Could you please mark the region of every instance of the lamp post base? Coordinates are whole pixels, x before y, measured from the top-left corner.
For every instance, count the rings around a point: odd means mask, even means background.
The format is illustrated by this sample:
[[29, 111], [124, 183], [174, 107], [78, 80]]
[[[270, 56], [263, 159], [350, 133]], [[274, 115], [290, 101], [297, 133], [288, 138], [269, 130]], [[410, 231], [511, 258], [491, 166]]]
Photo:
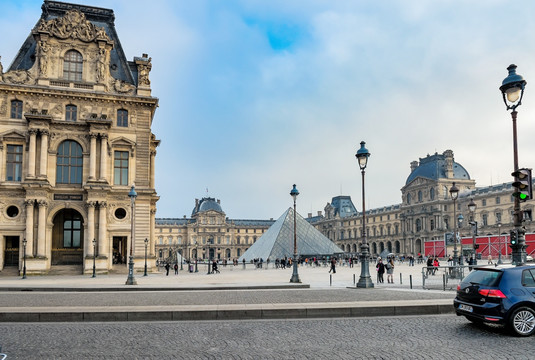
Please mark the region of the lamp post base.
[[360, 261], [361, 263], [361, 274], [358, 282], [356, 285], [357, 288], [375, 288], [371, 278], [369, 270], [369, 257], [368, 244], [362, 244], [361, 247]]
[[137, 285], [137, 283], [134, 277], [134, 262], [132, 254], [129, 258], [129, 271], [126, 283], [124, 284], [129, 285]]
[[292, 276], [290, 280], [290, 283], [301, 283], [301, 281], [299, 277], [296, 257], [294, 257], [293, 264], [293, 271]]

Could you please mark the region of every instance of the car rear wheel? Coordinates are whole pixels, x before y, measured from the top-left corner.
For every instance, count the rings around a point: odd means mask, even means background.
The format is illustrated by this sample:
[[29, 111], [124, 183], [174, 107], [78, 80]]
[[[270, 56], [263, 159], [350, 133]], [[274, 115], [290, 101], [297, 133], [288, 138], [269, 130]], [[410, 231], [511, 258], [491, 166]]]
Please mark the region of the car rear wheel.
[[512, 314], [509, 319], [509, 327], [515, 335], [520, 336], [528, 336], [532, 335], [535, 331], [535, 310], [528, 307], [521, 307], [514, 310]]

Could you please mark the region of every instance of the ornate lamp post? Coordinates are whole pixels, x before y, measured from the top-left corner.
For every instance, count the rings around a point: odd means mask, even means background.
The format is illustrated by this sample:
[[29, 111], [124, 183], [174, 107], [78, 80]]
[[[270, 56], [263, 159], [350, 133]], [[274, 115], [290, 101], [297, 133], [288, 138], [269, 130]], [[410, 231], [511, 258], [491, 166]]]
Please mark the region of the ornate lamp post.
[[[514, 170], [515, 182], [518, 182], [519, 180], [516, 174], [519, 169], [517, 143], [517, 124], [516, 126], [517, 113], [516, 108], [521, 105], [525, 87], [527, 83], [521, 75], [516, 74], [517, 65], [511, 64], [507, 69], [509, 73], [507, 77], [503, 80], [502, 84], [499, 89], [502, 93], [503, 100], [506, 106], [506, 110], [512, 110], [511, 114], [513, 126], [513, 142]], [[520, 199], [515, 196], [514, 201], [513, 213], [514, 221], [514, 228], [511, 232], [511, 238], [516, 235], [517, 241], [515, 245], [511, 245], [512, 251], [512, 263], [519, 266], [523, 264], [526, 258], [525, 231], [522, 227], [523, 214], [520, 208]]]
[[369, 270], [369, 246], [367, 242], [366, 220], [365, 199], [365, 170], [370, 153], [365, 147], [365, 142], [361, 140], [360, 148], [355, 155], [358, 161], [359, 167], [361, 171], [362, 179], [362, 225], [363, 223], [361, 250], [360, 258], [361, 266], [361, 274], [358, 282], [356, 286], [360, 288], [373, 288], [374, 286], [373, 282], [372, 282]]
[[290, 280], [291, 283], [301, 283], [301, 281], [298, 274], [298, 266], [297, 247], [296, 224], [296, 201], [298, 194], [299, 196], [299, 192], [297, 189], [295, 184], [293, 184], [293, 188], [290, 193], [293, 199], [294, 211], [294, 248], [293, 267], [293, 271], [292, 276]]
[[497, 224], [499, 230], [498, 235], [499, 252], [498, 253], [498, 260], [497, 264], [501, 265], [502, 263], [503, 265], [502, 258], [502, 253], [501, 246], [502, 248], [501, 239], [501, 228], [502, 224], [500, 223]]
[[197, 266], [198, 258], [198, 245], [196, 241], [195, 244], [195, 273], [199, 272], [198, 271], [198, 264]]
[[449, 191], [452, 199], [453, 200], [454, 216], [453, 218], [455, 222], [454, 234], [453, 239], [454, 237], [454, 257], [453, 255], [454, 266], [460, 265], [459, 264], [459, 260], [457, 246], [457, 230], [456, 213], [456, 201], [458, 197], [459, 190], [456, 186], [454, 181]]
[[147, 237], [144, 241], [145, 245], [145, 258], [144, 271], [144, 275], [142, 276], [148, 276], [147, 273], [147, 255], [148, 243], [148, 239]]
[[95, 237], [92, 241], [93, 245], [93, 263], [92, 276], [93, 278], [96, 277], [96, 241]]
[[473, 197], [468, 205], [468, 208], [471, 214], [472, 220], [470, 224], [472, 227], [472, 232], [473, 252], [473, 265], [477, 265], [477, 256], [476, 245], [477, 225], [477, 221], [475, 221], [475, 213], [477, 206], [473, 200]]
[[460, 229], [462, 226], [464, 218], [462, 214], [459, 214], [457, 218], [458, 229], [459, 235], [459, 240], [461, 251], [461, 253], [459, 257], [459, 265], [463, 266], [463, 259], [462, 242], [462, 238], [460, 233]]
[[137, 196], [135, 189], [135, 185], [133, 183], [131, 189], [128, 195], [131, 200], [131, 239], [129, 259], [129, 270], [127, 280], [125, 284], [128, 285], [138, 285], [134, 277], [134, 268], [133, 249], [135, 238], [135, 226], [134, 228], [135, 220], [135, 200]]
[[26, 279], [26, 250], [27, 242], [26, 238], [24, 238], [22, 244], [23, 242], [23, 272], [22, 279]]
[[210, 250], [210, 246], [213, 240], [214, 239], [210, 238], [207, 241], [207, 274], [211, 274], [211, 261]]

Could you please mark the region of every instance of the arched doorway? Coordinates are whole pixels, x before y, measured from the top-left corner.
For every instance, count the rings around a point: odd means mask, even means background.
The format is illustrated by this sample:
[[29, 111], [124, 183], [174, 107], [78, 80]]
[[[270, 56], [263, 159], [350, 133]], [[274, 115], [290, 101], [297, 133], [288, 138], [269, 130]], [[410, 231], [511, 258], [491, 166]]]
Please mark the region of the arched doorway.
[[231, 250], [227, 248], [226, 251], [226, 258], [229, 259], [231, 258]]
[[421, 239], [417, 239], [415, 242], [415, 252], [418, 253], [422, 253], [422, 244]]
[[395, 249], [395, 253], [398, 254], [400, 254], [401, 250], [400, 252], [401, 249], [400, 248], [400, 243], [399, 241], [395, 241], [394, 245]]
[[84, 244], [83, 233], [83, 217], [79, 212], [73, 209], [63, 209], [56, 214], [53, 221], [52, 240], [52, 252], [51, 265], [83, 265], [83, 248]]
[[377, 243], [373, 242], [372, 245], [372, 255], [378, 254], [377, 253]]

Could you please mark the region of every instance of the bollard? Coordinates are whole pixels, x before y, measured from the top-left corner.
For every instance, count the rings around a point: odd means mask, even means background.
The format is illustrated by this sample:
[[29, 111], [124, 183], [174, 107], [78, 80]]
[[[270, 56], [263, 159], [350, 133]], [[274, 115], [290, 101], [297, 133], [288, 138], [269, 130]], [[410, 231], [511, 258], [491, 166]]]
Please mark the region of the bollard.
[[330, 286], [332, 286], [332, 275], [330, 275]]
[[402, 284], [402, 273], [398, 274], [400, 275], [400, 284]]
[[410, 289], [412, 289], [413, 288], [412, 283], [412, 275], [409, 275], [410, 285]]
[[353, 284], [356, 285], [356, 276], [357, 275], [353, 274]]
[[443, 274], [443, 291], [447, 290], [446, 289], [446, 274]]

